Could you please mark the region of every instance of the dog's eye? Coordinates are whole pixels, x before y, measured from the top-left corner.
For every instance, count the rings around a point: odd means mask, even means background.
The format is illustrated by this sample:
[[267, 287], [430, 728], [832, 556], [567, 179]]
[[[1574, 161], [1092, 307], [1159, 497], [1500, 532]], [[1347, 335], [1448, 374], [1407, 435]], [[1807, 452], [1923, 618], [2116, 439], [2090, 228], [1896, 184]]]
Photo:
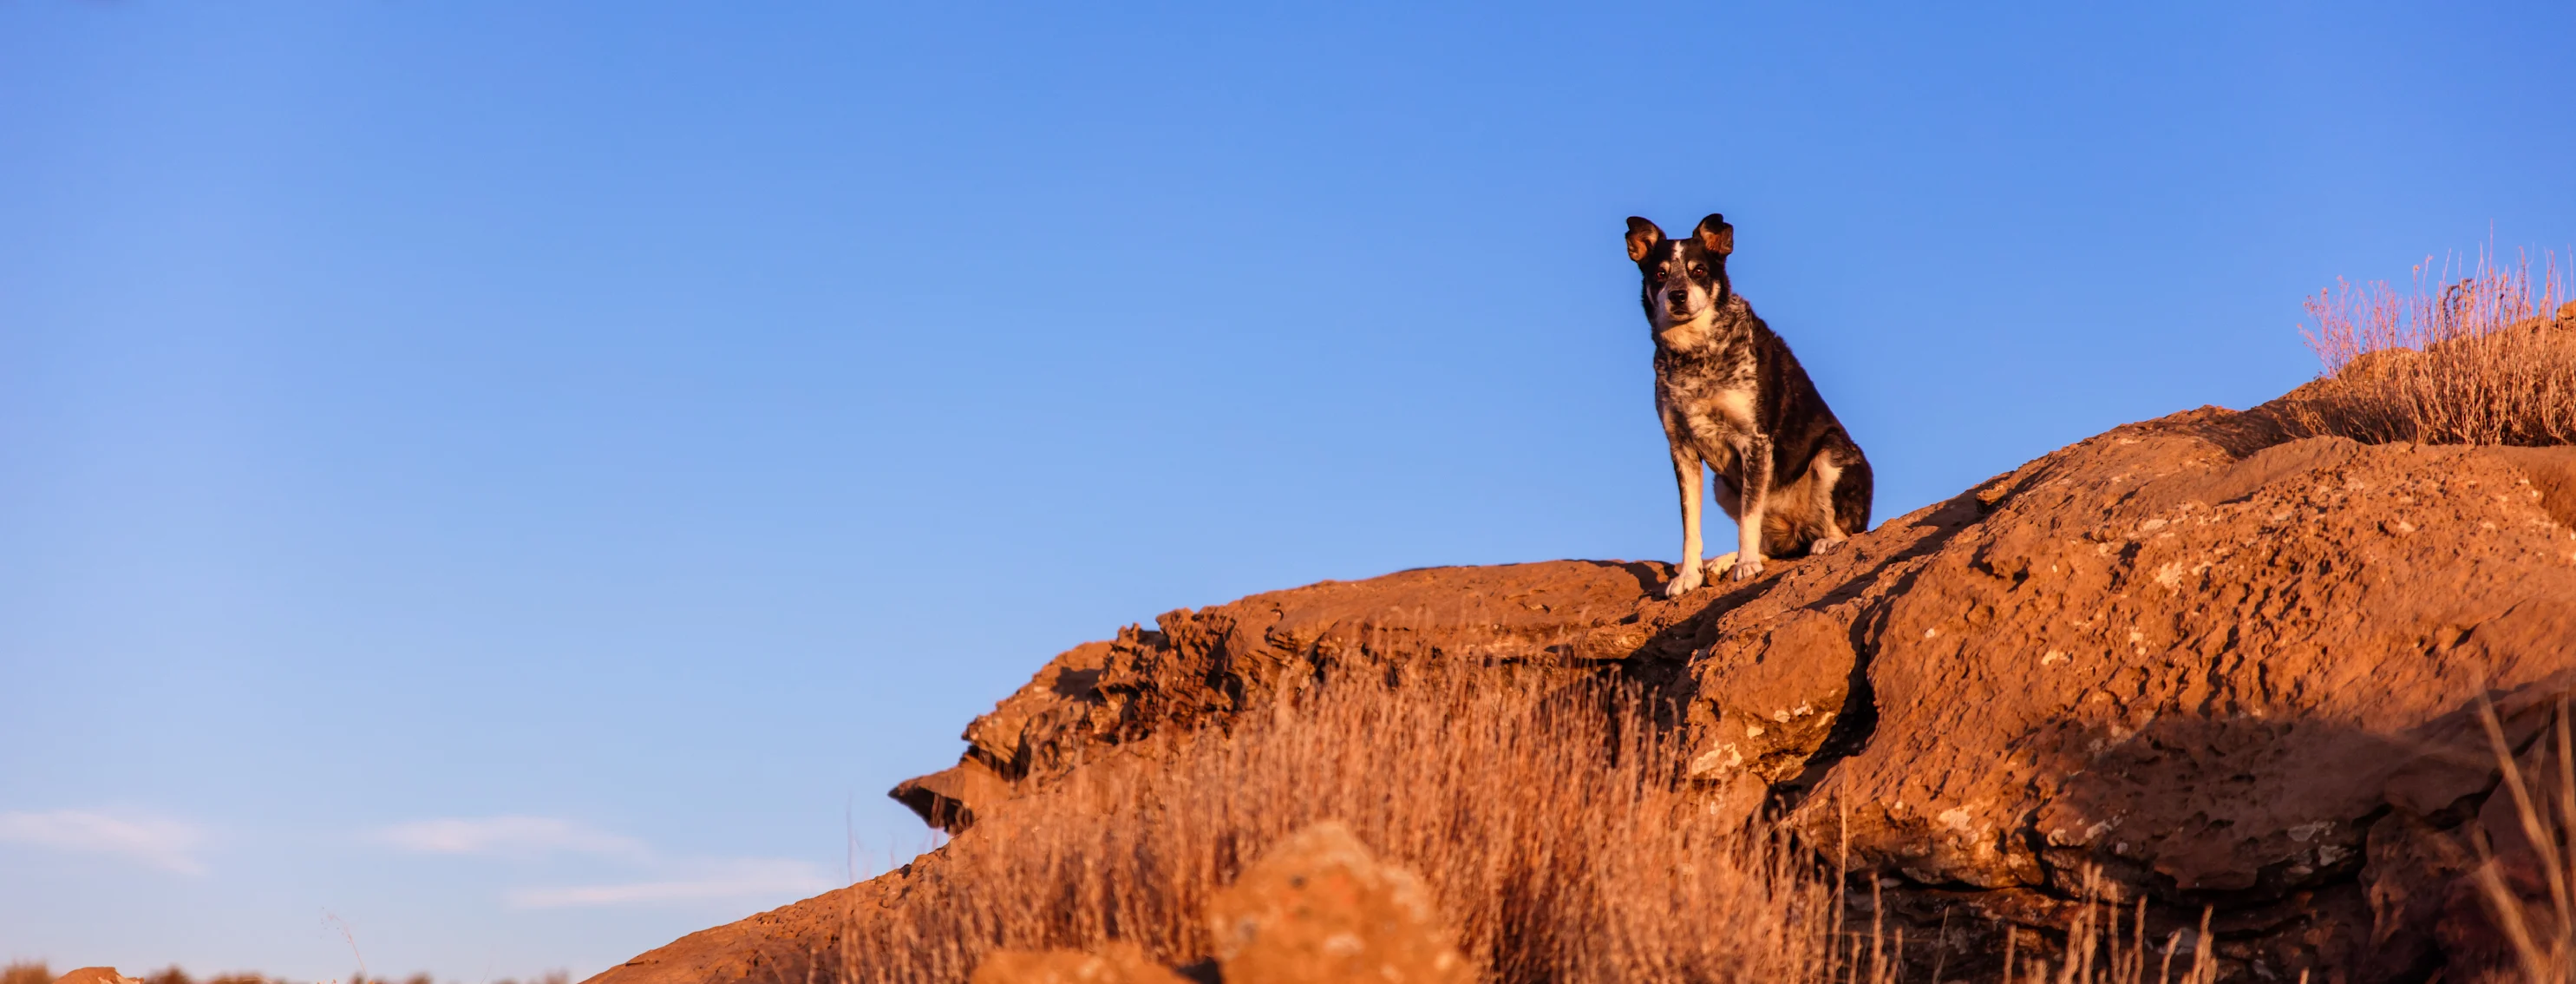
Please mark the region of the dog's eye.
[[1690, 271], [1691, 276], [1698, 279], [1706, 279], [1708, 276], [1708, 271], [1706, 267], [1702, 266], [1693, 266]]
[[1667, 281], [1668, 277], [1667, 273], [1660, 268], [1651, 272], [1648, 276], [1651, 282], [1659, 285]]

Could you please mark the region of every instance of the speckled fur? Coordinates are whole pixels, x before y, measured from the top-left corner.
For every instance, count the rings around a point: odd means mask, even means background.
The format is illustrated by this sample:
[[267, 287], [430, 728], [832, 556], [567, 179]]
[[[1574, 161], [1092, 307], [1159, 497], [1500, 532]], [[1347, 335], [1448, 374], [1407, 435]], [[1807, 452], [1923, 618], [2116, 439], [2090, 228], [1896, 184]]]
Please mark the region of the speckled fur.
[[1734, 230], [1718, 215], [1710, 215], [1689, 238], [1669, 239], [1649, 221], [1631, 217], [1627, 247], [1642, 276], [1641, 301], [1655, 338], [1656, 406], [1668, 438], [1682, 501], [1685, 558], [1667, 594], [1685, 593], [1702, 583], [1700, 515], [1704, 467], [1718, 474], [1716, 498], [1740, 527], [1738, 550], [1710, 565], [1739, 580], [1758, 575], [1766, 558], [1831, 550], [1847, 536], [1868, 529], [1873, 477], [1869, 465], [1786, 345], [1733, 289], [1724, 269]]

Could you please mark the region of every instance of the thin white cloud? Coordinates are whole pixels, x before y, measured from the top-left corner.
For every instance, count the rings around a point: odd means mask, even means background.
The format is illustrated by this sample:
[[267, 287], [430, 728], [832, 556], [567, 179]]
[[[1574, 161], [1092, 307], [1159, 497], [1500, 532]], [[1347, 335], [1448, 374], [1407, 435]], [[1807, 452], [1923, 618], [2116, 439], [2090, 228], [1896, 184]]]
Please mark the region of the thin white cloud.
[[0, 841], [71, 851], [117, 855], [164, 870], [189, 875], [204, 875], [206, 868], [192, 854], [202, 837], [197, 828], [179, 821], [154, 817], [122, 817], [80, 810], [57, 810], [41, 812], [0, 812]]
[[811, 863], [789, 859], [748, 858], [709, 862], [695, 877], [586, 886], [519, 889], [506, 896], [509, 906], [521, 909], [620, 906], [710, 900], [797, 897], [810, 896], [839, 886]]
[[441, 818], [397, 824], [374, 832], [373, 839], [407, 851], [440, 854], [538, 854], [562, 852], [640, 859], [651, 856], [645, 842], [567, 819], [532, 816], [498, 816], [481, 818]]

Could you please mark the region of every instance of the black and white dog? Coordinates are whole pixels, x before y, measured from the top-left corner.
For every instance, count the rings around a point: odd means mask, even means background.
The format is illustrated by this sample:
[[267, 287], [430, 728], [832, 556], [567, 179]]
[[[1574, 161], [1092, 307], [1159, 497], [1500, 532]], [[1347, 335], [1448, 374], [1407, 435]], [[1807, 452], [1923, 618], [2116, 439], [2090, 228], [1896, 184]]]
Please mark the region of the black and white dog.
[[1873, 479], [1867, 459], [1836, 418], [1784, 342], [1733, 292], [1724, 264], [1733, 247], [1733, 229], [1719, 214], [1710, 214], [1688, 238], [1673, 240], [1646, 218], [1629, 217], [1626, 248], [1643, 276], [1641, 300], [1655, 340], [1656, 406], [1667, 436], [1681, 499], [1684, 538], [1682, 562], [1664, 594], [1675, 597], [1701, 586], [1703, 466], [1714, 469], [1721, 483], [1716, 497], [1740, 528], [1738, 549], [1707, 564], [1707, 573], [1745, 580], [1760, 574], [1765, 557], [1828, 552], [1869, 526]]

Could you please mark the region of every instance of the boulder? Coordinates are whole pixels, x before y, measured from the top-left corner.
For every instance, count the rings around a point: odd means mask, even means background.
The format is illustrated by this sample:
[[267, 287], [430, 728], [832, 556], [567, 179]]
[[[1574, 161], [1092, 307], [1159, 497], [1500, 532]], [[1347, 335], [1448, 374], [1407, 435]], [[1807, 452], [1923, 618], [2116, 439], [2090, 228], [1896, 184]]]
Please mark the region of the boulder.
[[1072, 950], [1017, 950], [996, 952], [985, 957], [970, 977], [970, 984], [1188, 984], [1184, 978], [1148, 958], [1138, 947], [1124, 945], [1107, 947], [1097, 953]]
[[1390, 984], [1465, 984], [1473, 970], [1455, 948], [1427, 888], [1410, 870], [1378, 861], [1342, 824], [1328, 821], [1305, 828], [1271, 848], [1208, 904], [1206, 919], [1226, 984], [1319, 984], [1363, 981]]

